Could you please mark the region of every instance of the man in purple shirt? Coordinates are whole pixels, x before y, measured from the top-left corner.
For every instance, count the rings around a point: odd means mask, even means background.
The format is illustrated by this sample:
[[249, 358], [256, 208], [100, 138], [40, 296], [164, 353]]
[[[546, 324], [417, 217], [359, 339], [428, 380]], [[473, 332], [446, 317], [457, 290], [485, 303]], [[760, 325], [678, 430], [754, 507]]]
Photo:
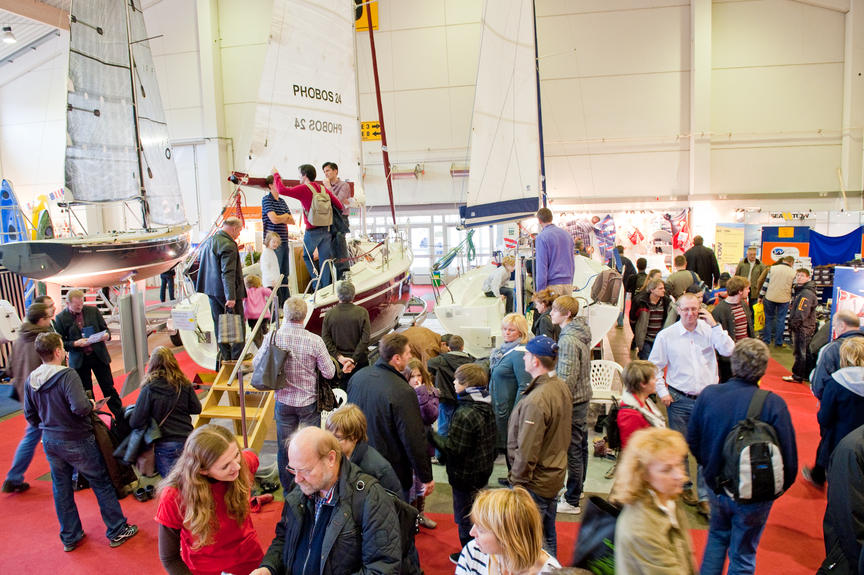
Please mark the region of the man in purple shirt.
[[575, 270], [574, 255], [574, 243], [570, 234], [552, 223], [553, 217], [551, 210], [545, 207], [538, 210], [537, 216], [541, 229], [535, 240], [536, 259], [535, 274], [535, 293], [549, 287], [556, 295], [571, 295], [573, 288], [572, 282]]

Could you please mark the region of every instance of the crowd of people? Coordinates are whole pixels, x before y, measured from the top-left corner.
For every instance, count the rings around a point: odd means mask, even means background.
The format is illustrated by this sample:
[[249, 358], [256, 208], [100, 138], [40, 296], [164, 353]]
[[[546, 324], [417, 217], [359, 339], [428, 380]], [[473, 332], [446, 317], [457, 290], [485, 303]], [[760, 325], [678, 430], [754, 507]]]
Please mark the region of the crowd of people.
[[[25, 472], [41, 439], [50, 467], [63, 550], [73, 551], [85, 537], [74, 499], [75, 483], [85, 479], [96, 494], [110, 546], [117, 547], [139, 532], [125, 517], [94, 434], [92, 374], [96, 376], [120, 434], [156, 424], [162, 434], [154, 443], [156, 469], [162, 478], [157, 495], [158, 554], [169, 574], [421, 573], [412, 520], [428, 530], [437, 526], [425, 513], [425, 501], [436, 489], [432, 465], [445, 466], [460, 545], [448, 553], [458, 574], [569, 572], [558, 563], [557, 514], [581, 515], [589, 459], [588, 414], [592, 398], [590, 328], [555, 261], [574, 252], [542, 209], [533, 330], [524, 314], [509, 312], [502, 318], [502, 344], [485, 360], [467, 354], [461, 336], [446, 334], [422, 350], [403, 332], [382, 337], [374, 361], [368, 356], [369, 315], [355, 303], [351, 281], [337, 282], [338, 304], [327, 311], [321, 336], [304, 329], [307, 303], [286, 293], [277, 330], [262, 341], [252, 367], [263, 361], [271, 344], [289, 352], [275, 392], [277, 458], [285, 506], [272, 541], [265, 547], [250, 518], [258, 455], [240, 448], [232, 432], [217, 425], [192, 426], [191, 417], [202, 410], [194, 389], [169, 348], [155, 348], [135, 406], [127, 418], [110, 376], [109, 332], [97, 310], [84, 305], [81, 292], [69, 291], [65, 309], [54, 317], [54, 302], [44, 297], [30, 307], [14, 351], [11, 372], [29, 424], [1, 491], [26, 493]], [[610, 500], [621, 509], [613, 535], [616, 573], [681, 573], [754, 573], [757, 548], [774, 501], [793, 485], [799, 468], [795, 432], [785, 400], [758, 387], [766, 372], [786, 289], [804, 327], [815, 307], [808, 292], [809, 274], [762, 267], [750, 250], [735, 276], [724, 278], [710, 261], [714, 253], [697, 241], [698, 250], [676, 259], [677, 271], [664, 282], [639, 259], [624, 285], [630, 295], [635, 357], [623, 369], [621, 397], [613, 423], [622, 445]], [[848, 510], [860, 508], [864, 422], [864, 334], [855, 315], [842, 311], [833, 318], [838, 338], [814, 353], [802, 328], [795, 343], [797, 381], [809, 381], [820, 402], [818, 421], [822, 440], [813, 466], [801, 470], [807, 482], [829, 488], [825, 525], [826, 561], [845, 562], [852, 573], [864, 566], [860, 544], [864, 523]], [[710, 534], [698, 570], [692, 549], [685, 504], [707, 517]], [[348, 402], [329, 414], [322, 428], [318, 397], [319, 376], [346, 389]], [[210, 296], [214, 311], [230, 309], [261, 281], [223, 283], [221, 299]], [[755, 339], [752, 304], [774, 302], [775, 331]], [[201, 283], [237, 263], [231, 249], [228, 257], [198, 271]], [[495, 460], [502, 455], [508, 472], [490, 489]], [[705, 292], [722, 282], [710, 312], [704, 302]], [[494, 297], [507, 296], [499, 277], [487, 287]], [[233, 243], [237, 229], [229, 217], [221, 233]], [[322, 243], [313, 228], [306, 242], [321, 253]], [[281, 246], [275, 231], [267, 240], [273, 252]], [[504, 261], [502, 278], [512, 272], [512, 262]], [[754, 292], [752, 282], [758, 274], [764, 282]], [[729, 444], [738, 434], [750, 441]]]

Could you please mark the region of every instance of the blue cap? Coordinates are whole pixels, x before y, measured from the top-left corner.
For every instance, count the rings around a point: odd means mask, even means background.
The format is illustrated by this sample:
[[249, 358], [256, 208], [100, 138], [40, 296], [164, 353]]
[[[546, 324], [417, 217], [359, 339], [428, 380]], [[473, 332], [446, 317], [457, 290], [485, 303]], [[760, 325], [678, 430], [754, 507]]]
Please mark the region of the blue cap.
[[536, 356], [545, 356], [554, 358], [557, 357], [558, 349], [558, 345], [552, 338], [545, 336], [537, 336], [531, 339], [526, 345], [527, 351]]

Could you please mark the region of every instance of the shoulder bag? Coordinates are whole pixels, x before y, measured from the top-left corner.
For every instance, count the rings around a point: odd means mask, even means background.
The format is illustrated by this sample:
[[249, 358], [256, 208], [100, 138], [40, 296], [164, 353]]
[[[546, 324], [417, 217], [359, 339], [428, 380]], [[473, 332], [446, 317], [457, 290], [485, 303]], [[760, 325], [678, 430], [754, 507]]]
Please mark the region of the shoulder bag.
[[252, 387], [260, 391], [274, 391], [285, 388], [287, 382], [284, 372], [285, 363], [291, 355], [290, 351], [281, 349], [276, 343], [276, 331], [273, 331], [268, 339], [266, 344], [263, 349], [258, 352], [264, 354], [255, 366], [251, 380]]

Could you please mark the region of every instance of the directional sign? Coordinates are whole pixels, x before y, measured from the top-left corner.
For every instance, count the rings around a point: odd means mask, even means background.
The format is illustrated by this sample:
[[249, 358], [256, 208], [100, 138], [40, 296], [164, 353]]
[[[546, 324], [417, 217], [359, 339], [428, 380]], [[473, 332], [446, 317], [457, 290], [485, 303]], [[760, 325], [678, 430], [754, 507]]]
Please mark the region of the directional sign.
[[381, 136], [380, 123], [376, 121], [377, 122], [361, 122], [361, 129], [362, 141], [368, 141], [381, 140]]

